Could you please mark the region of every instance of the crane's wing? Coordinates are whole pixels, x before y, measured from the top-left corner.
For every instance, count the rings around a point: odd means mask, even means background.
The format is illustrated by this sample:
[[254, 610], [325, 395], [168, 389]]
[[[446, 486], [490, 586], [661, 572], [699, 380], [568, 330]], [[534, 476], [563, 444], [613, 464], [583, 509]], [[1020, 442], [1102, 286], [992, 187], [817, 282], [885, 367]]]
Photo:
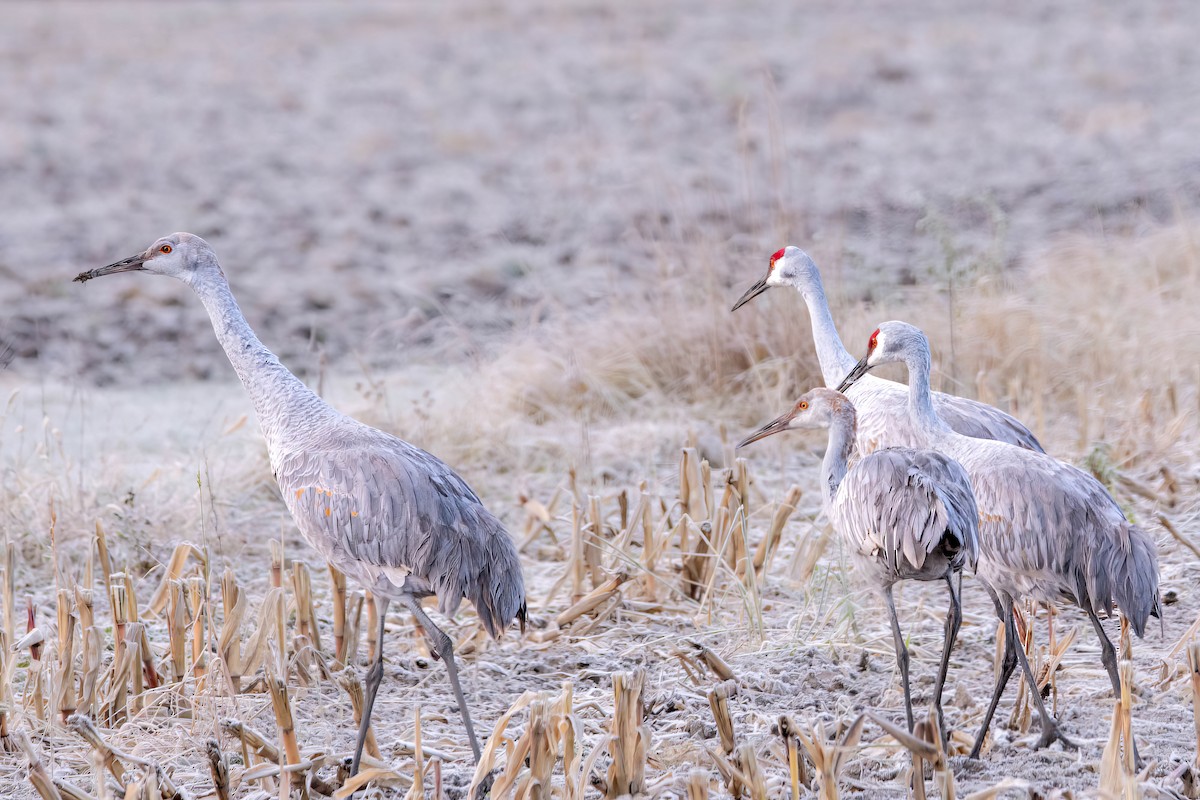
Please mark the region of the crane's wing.
[[[858, 412], [857, 444], [860, 454], [866, 454], [882, 447], [899, 447], [922, 448], [926, 436], [916, 429], [908, 408], [909, 389], [907, 385], [868, 374], [847, 391]], [[935, 409], [941, 419], [955, 431], [970, 437], [1000, 441], [1037, 452], [1042, 452], [1042, 447], [1032, 432], [1016, 419], [994, 407], [977, 401], [934, 391], [933, 398]]]
[[390, 575], [409, 574], [409, 581], [438, 596], [441, 611], [451, 615], [464, 595], [472, 601], [489, 632], [496, 635], [524, 610], [524, 587], [516, 550], [505, 528], [486, 508], [464, 480], [439, 459], [396, 438], [381, 434], [364, 442], [347, 442], [346, 446], [284, 455], [276, 476], [288, 508], [305, 537], [333, 563], [352, 573], [354, 562], [378, 567]]
[[940, 418], [956, 432], [975, 438], [989, 439], [1003, 442], [1039, 453], [1045, 452], [1035, 436], [1023, 423], [1006, 413], [990, 405], [971, 399], [939, 392], [933, 392], [933, 401], [935, 409]]
[[836, 508], [843, 529], [859, 552], [883, 559], [889, 569], [901, 574], [900, 557], [919, 570], [928, 555], [943, 544], [943, 540], [948, 534], [956, 543], [955, 565], [975, 564], [978, 552], [977, 511], [968, 476], [958, 463], [934, 451], [889, 447], [866, 456], [847, 474], [838, 492]]
[[1092, 475], [1047, 455], [973, 441], [972, 479], [980, 515], [980, 533], [986, 557], [999, 564], [998, 577], [1019, 591], [1035, 592], [1048, 601], [1056, 599], [1055, 592], [1105, 615], [1117, 604], [1140, 636], [1148, 616], [1159, 613], [1157, 556], [1153, 540], [1144, 530], [1128, 521], [1114, 499]]

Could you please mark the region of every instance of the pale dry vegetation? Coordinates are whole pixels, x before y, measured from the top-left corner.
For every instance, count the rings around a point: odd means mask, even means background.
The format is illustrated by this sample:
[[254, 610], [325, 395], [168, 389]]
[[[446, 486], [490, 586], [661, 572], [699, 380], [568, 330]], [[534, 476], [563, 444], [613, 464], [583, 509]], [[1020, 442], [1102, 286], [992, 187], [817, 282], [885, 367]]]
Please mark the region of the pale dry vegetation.
[[[1007, 796], [1093, 786], [1123, 797], [1195, 791], [1193, 713], [1199, 604], [1189, 589], [1197, 577], [1197, 376], [1200, 336], [1188, 310], [1200, 302], [1200, 261], [1191, 226], [1182, 224], [1132, 238], [1061, 243], [1012, 270], [960, 265], [953, 301], [935, 282], [875, 291], [870, 302], [855, 297], [869, 279], [817, 250], [838, 322], [852, 352], [881, 320], [900, 317], [924, 326], [934, 343], [943, 388], [985, 397], [1028, 419], [1053, 452], [1092, 466], [1160, 542], [1164, 589], [1172, 593], [1164, 631], [1132, 643], [1135, 671], [1116, 715], [1088, 628], [1068, 613], [1027, 627], [1032, 663], [1082, 752], [1030, 753], [1020, 738], [1037, 723], [1012, 686], [983, 764], [962, 759], [991, 680], [993, 622], [987, 601], [968, 585], [965, 632], [951, 670], [950, 752], [890, 727], [899, 700], [886, 628], [873, 597], [855, 584], [838, 543], [820, 518], [811, 438], [784, 437], [735, 463], [731, 443], [818, 380], [802, 300], [778, 289], [731, 316], [727, 309], [762, 266], [714, 253], [662, 258], [658, 273], [601, 314], [552, 313], [523, 333], [493, 343], [474, 370], [420, 366], [399, 376], [329, 376], [340, 405], [419, 442], [462, 468], [521, 543], [535, 624], [526, 637], [489, 645], [466, 609], [454, 625], [478, 725], [496, 733], [475, 776], [442, 673], [405, 617], [392, 633], [366, 780], [390, 796], [460, 795], [487, 781], [503, 797], [738, 794], [749, 797], [903, 796], [914, 757], [929, 796]], [[358, 667], [368, 650], [370, 604], [354, 586], [341, 588], [296, 538], [277, 501], [254, 426], [216, 397], [229, 416], [205, 417], [189, 450], [167, 435], [140, 442], [133, 462], [110, 443], [70, 444], [86, 426], [88, 397], [31, 401], [13, 397], [5, 423], [3, 507], [11, 544], [5, 586], [4, 787], [13, 796], [79, 797], [262, 796], [344, 794], [344, 758], [353, 742]], [[944, 597], [915, 587], [901, 597], [918, 675], [936, 661]], [[1136, 775], [1121, 744], [1131, 723], [1151, 767]], [[96, 548], [95, 520], [108, 531], [109, 566]], [[39, 608], [28, 635], [26, 593]]]

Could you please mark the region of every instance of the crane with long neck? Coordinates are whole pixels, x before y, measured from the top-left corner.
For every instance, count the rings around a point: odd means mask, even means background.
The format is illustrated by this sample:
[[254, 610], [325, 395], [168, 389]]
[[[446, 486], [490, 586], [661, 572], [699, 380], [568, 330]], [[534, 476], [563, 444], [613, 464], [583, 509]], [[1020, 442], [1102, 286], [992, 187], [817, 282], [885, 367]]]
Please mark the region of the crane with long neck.
[[903, 685], [906, 719], [910, 732], [914, 724], [909, 677], [909, 653], [900, 628], [892, 592], [893, 585], [901, 580], [946, 581], [951, 600], [945, 622], [943, 650], [933, 701], [943, 738], [947, 734], [942, 711], [942, 697], [952, 649], [962, 620], [959, 590], [952, 579], [966, 568], [975, 568], [978, 552], [978, 515], [968, 476], [960, 465], [935, 451], [897, 447], [878, 450], [849, 465], [856, 438], [856, 409], [846, 396], [829, 388], [816, 388], [803, 395], [791, 409], [742, 441], [738, 448], [783, 431], [800, 428], [828, 428], [828, 441], [821, 468], [821, 490], [824, 509], [838, 534], [846, 540], [859, 570], [882, 595], [889, 613], [897, 663]]
[[334, 566], [364, 585], [376, 599], [379, 643], [367, 676], [367, 691], [351, 771], [357, 772], [383, 670], [384, 621], [390, 600], [408, 607], [429, 639], [432, 653], [443, 660], [476, 762], [481, 754], [459, 678], [450, 638], [426, 614], [420, 599], [435, 595], [441, 612], [450, 617], [464, 598], [470, 599], [484, 628], [496, 638], [517, 618], [524, 628], [526, 609], [523, 577], [514, 544], [504, 528], [459, 475], [437, 458], [398, 438], [354, 420], [330, 406], [287, 369], [256, 336], [241, 311], [211, 247], [197, 235], [178, 233], [159, 239], [144, 252], [77, 276], [77, 282], [133, 270], [174, 277], [191, 287], [206, 308], [218, 340], [251, 399], [267, 445], [271, 468], [290, 513], [305, 540]]
[[[1129, 522], [1116, 502], [1092, 475], [1052, 457], [999, 442], [962, 436], [941, 419], [930, 388], [931, 354], [925, 333], [908, 323], [892, 321], [881, 324], [868, 341], [867, 354], [854, 366], [839, 388], [847, 389], [877, 365], [903, 362], [908, 370], [909, 390], [904, 407], [916, 434], [926, 446], [957, 460], [967, 470], [980, 512], [980, 554], [977, 575], [991, 594], [997, 614], [1006, 627], [1006, 652], [990, 705], [971, 753], [977, 758], [997, 705], [1018, 661], [1030, 687], [1037, 687], [1016, 633], [1012, 604], [1023, 596], [1047, 603], [1072, 602], [1086, 613], [1100, 641], [1102, 658], [1116, 696], [1121, 694], [1116, 652], [1099, 619], [1118, 608], [1140, 638], [1150, 616], [1160, 616], [1159, 579], [1155, 543], [1145, 530]], [[1044, 706], [1039, 691], [1032, 691], [1042, 719], [1041, 747], [1058, 738], [1069, 744]]]
[[[774, 253], [769, 261], [767, 275], [749, 288], [733, 306], [734, 311], [773, 287], [790, 286], [800, 293], [808, 309], [815, 348], [825, 386], [837, 387], [857, 361], [845, 347], [836, 329], [818, 268], [810, 256], [797, 246], [787, 246]], [[858, 412], [858, 449], [863, 455], [881, 447], [900, 446], [919, 447], [919, 439], [903, 409], [904, 386], [893, 381], [867, 375], [847, 391]], [[975, 400], [934, 391], [932, 396], [939, 413], [951, 428], [967, 436], [1002, 441], [1039, 452], [1043, 449], [1034, 434], [1023, 424], [1003, 411]]]

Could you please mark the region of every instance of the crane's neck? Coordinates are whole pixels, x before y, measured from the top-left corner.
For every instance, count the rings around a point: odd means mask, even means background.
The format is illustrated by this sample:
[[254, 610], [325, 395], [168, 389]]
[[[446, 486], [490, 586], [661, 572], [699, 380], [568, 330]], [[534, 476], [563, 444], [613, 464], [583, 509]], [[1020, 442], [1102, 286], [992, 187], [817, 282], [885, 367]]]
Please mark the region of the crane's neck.
[[333, 418], [340, 415], [290, 372], [270, 350], [264, 346], [251, 329], [233, 296], [227, 280], [218, 270], [195, 282], [192, 287], [203, 303], [209, 315], [217, 338], [251, 399], [270, 452], [273, 468], [280, 449], [311, 431], [325, 418]]
[[910, 417], [918, 430], [932, 440], [952, 431], [936, 413], [932, 400], [931, 377], [931, 357], [927, 347], [912, 347], [907, 350], [904, 361], [907, 368], [909, 379], [909, 389], [908, 404]]
[[827, 387], [836, 387], [855, 365], [856, 361], [846, 349], [837, 331], [831, 315], [824, 288], [819, 275], [814, 270], [806, 276], [804, 283], [796, 286], [806, 304], [810, 317], [814, 341], [823, 378]]
[[835, 409], [829, 429], [828, 445], [823, 459], [821, 482], [823, 503], [827, 514], [830, 513], [839, 488], [848, 470], [848, 463], [855, 445], [856, 427], [856, 414], [853, 405], [846, 404], [843, 408]]

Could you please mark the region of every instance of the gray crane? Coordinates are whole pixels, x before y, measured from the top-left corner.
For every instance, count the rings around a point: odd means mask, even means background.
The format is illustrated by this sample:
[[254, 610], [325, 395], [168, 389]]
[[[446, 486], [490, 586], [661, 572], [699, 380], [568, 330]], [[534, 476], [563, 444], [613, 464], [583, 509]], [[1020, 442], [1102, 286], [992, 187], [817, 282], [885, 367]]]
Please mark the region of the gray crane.
[[[855, 364], [855, 359], [845, 348], [834, 325], [818, 269], [810, 256], [797, 246], [786, 246], [770, 257], [767, 275], [746, 291], [733, 307], [734, 311], [770, 288], [778, 286], [792, 286], [800, 292], [808, 308], [817, 355], [826, 387], [836, 387]], [[904, 409], [905, 386], [894, 381], [868, 375], [847, 391], [858, 412], [858, 448], [860, 453], [867, 454], [879, 447], [902, 445], [920, 448], [919, 439]], [[1044, 451], [1032, 432], [1016, 419], [994, 407], [971, 399], [935, 392], [932, 400], [939, 414], [953, 430], [968, 436], [1001, 441], [1039, 452]]]
[[892, 592], [893, 585], [901, 580], [946, 581], [951, 600], [946, 617], [943, 652], [934, 693], [934, 704], [943, 738], [946, 732], [942, 710], [942, 698], [951, 652], [962, 620], [960, 596], [953, 579], [965, 567], [975, 568], [978, 555], [978, 515], [968, 476], [960, 464], [935, 451], [896, 447], [877, 450], [847, 467], [856, 439], [856, 408], [846, 396], [829, 388], [815, 388], [800, 398], [793, 408], [741, 441], [739, 448], [774, 434], [798, 428], [828, 428], [828, 443], [822, 464], [821, 485], [824, 510], [840, 536], [848, 542], [857, 567], [882, 594], [890, 616], [896, 658], [903, 685], [907, 725], [911, 732], [914, 724], [909, 679], [909, 654], [899, 625]]
[[384, 623], [389, 602], [398, 601], [412, 613], [429, 640], [433, 654], [444, 661], [476, 762], [481, 753], [459, 681], [450, 638], [426, 615], [420, 599], [435, 595], [441, 614], [452, 616], [464, 597], [470, 600], [488, 634], [497, 639], [516, 617], [524, 630], [526, 611], [524, 584], [516, 549], [508, 533], [461, 477], [436, 457], [396, 437], [354, 420], [331, 407], [298, 379], [258, 340], [239, 308], [213, 250], [202, 238], [186, 233], [176, 233], [158, 240], [142, 253], [76, 276], [79, 282], [122, 272], [140, 271], [177, 278], [192, 288], [208, 311], [216, 335], [251, 399], [267, 444], [271, 468], [287, 506], [305, 540], [329, 562], [373, 592], [378, 609], [378, 645], [367, 679], [367, 691], [351, 771], [357, 773], [373, 705], [383, 674]]
[[1129, 522], [1114, 499], [1093, 476], [1050, 456], [999, 442], [963, 436], [948, 427], [935, 409], [930, 388], [931, 354], [925, 333], [905, 322], [892, 321], [881, 324], [869, 339], [867, 353], [850, 371], [841, 386], [848, 387], [880, 363], [904, 362], [909, 374], [908, 414], [922, 444], [959, 461], [969, 474], [980, 514], [980, 551], [977, 574], [991, 595], [997, 614], [1006, 626], [1006, 651], [994, 693], [970, 756], [978, 756], [997, 705], [1018, 660], [1041, 714], [1042, 733], [1037, 746], [1045, 746], [1056, 738], [1071, 746], [1046, 710], [1022, 648], [1017, 643], [1012, 604], [1023, 596], [1047, 603], [1069, 601], [1086, 612], [1101, 642], [1102, 658], [1116, 696], [1121, 693], [1116, 653], [1099, 619], [1118, 607], [1139, 637], [1143, 636], [1148, 617], [1161, 615], [1155, 542], [1143, 529]]

